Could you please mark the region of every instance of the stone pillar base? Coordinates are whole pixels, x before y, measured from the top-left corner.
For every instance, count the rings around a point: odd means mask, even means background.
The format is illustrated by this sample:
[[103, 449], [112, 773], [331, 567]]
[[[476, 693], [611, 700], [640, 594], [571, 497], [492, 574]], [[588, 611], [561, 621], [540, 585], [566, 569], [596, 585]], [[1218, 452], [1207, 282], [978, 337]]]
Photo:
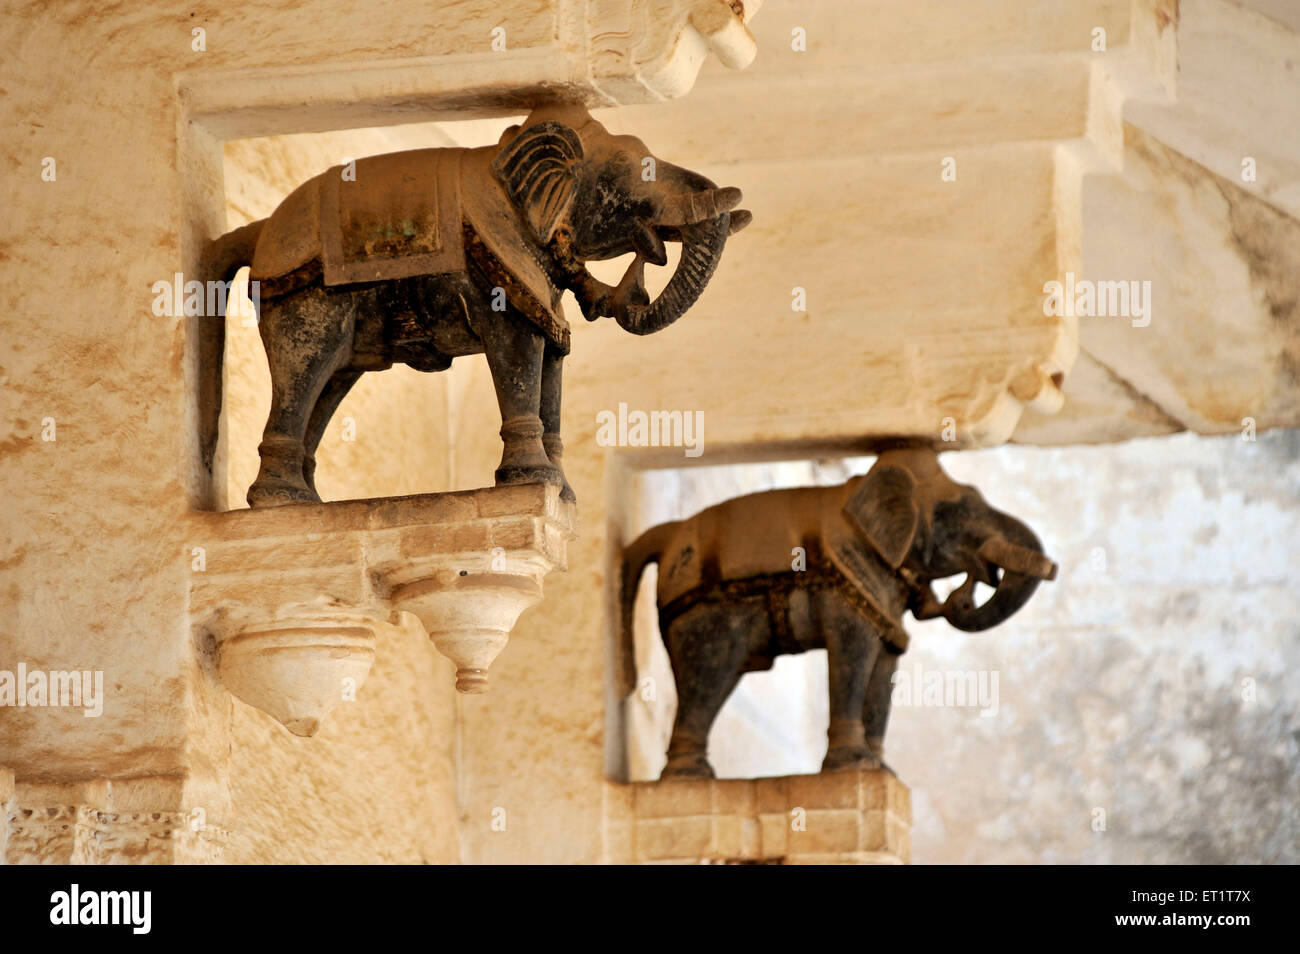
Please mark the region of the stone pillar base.
[[911, 803], [909, 789], [888, 769], [835, 771], [813, 775], [758, 779], [673, 779], [622, 785], [613, 800], [620, 801], [630, 820], [623, 824], [616, 821], [607, 827], [607, 859], [613, 863], [813, 864], [905, 864], [910, 860]]

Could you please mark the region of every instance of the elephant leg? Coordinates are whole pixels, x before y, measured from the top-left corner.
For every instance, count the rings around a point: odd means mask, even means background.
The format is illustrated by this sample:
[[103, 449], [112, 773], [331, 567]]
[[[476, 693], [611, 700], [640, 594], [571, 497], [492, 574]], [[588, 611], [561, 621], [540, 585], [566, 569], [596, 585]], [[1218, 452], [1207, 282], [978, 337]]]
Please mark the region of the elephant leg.
[[543, 446], [550, 461], [560, 472], [562, 483], [561, 498], [572, 503], [576, 503], [576, 495], [563, 473], [562, 459], [563, 445], [561, 438], [561, 391], [563, 354], [548, 344], [544, 351], [541, 378], [540, 416], [543, 424]]
[[339, 405], [364, 372], [341, 370], [331, 376], [317, 401], [309, 419], [304, 440], [303, 474], [305, 482], [312, 492], [319, 499], [314, 480], [316, 464], [315, 454], [326, 427]]
[[479, 322], [476, 330], [483, 342], [485, 355], [494, 381], [502, 422], [503, 457], [495, 475], [497, 485], [523, 484], [543, 481], [559, 486], [562, 482], [560, 471], [550, 462], [542, 442], [543, 426], [540, 416], [542, 371], [544, 340], [522, 316], [512, 312], [507, 314], [493, 313], [490, 319]]
[[827, 647], [830, 705], [828, 748], [822, 767], [823, 772], [846, 768], [879, 768], [879, 762], [867, 746], [862, 714], [869, 680], [881, 648], [881, 640], [857, 610], [837, 591], [829, 589], [819, 592], [815, 600], [817, 620]]
[[319, 500], [304, 477], [305, 440], [309, 417], [333, 373], [350, 360], [355, 308], [351, 295], [329, 295], [318, 286], [264, 306], [259, 322], [272, 380], [271, 408], [259, 450], [261, 461], [258, 476], [246, 495], [250, 506], [259, 507]]
[[673, 670], [678, 700], [675, 720], [662, 777], [715, 777], [707, 758], [708, 735], [718, 713], [740, 679], [744, 662], [756, 643], [766, 643], [768, 624], [766, 602], [719, 604], [704, 604], [689, 610], [671, 624], [665, 640]]
[[891, 708], [894, 675], [901, 654], [884, 645], [878, 655], [867, 686], [863, 715], [867, 747], [875, 757], [883, 762], [883, 743]]

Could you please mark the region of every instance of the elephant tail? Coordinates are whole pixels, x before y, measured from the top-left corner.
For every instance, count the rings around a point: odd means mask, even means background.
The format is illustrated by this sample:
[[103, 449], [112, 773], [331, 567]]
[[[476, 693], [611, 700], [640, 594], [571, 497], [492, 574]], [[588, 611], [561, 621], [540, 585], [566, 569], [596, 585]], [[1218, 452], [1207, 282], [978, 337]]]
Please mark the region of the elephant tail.
[[640, 579], [646, 566], [650, 563], [658, 563], [672, 536], [679, 527], [680, 522], [671, 522], [652, 527], [624, 549], [620, 583], [620, 631], [621, 695], [628, 695], [636, 686], [636, 668], [633, 623], [634, 608]]
[[[198, 401], [201, 457], [205, 472], [211, 477], [218, 437], [222, 395], [223, 364], [226, 327], [224, 309], [218, 314], [200, 318], [198, 333]], [[200, 264], [202, 281], [231, 282], [241, 267], [251, 264], [256, 246], [266, 220], [261, 219], [234, 230], [212, 241], [203, 251]], [[224, 302], [224, 295], [217, 300]]]

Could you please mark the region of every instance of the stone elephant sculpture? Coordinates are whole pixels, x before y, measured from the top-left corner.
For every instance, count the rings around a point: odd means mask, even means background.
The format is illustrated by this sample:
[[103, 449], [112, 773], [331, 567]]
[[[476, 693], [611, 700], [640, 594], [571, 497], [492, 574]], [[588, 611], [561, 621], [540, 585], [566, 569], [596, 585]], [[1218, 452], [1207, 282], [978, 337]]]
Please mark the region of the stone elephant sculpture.
[[[493, 378], [502, 420], [503, 455], [495, 476], [497, 484], [552, 482], [573, 499], [561, 466], [560, 412], [561, 364], [571, 345], [560, 302], [564, 290], [573, 292], [587, 320], [610, 315], [626, 330], [640, 336], [668, 327], [696, 301], [717, 266], [727, 237], [749, 221], [738, 188], [718, 188], [703, 176], [655, 158], [635, 136], [613, 136], [581, 107], [540, 107], [491, 147], [424, 149], [367, 158], [332, 169], [298, 187], [268, 218], [233, 231], [212, 243], [204, 256], [205, 277], [228, 282], [245, 263], [260, 292], [259, 327], [272, 377], [272, 404], [259, 451], [262, 466], [246, 497], [252, 507], [316, 500], [314, 452], [331, 415], [360, 375], [401, 362], [423, 371], [444, 370], [458, 356], [484, 352]], [[224, 321], [209, 321], [201, 349], [203, 455], [210, 472], [220, 410], [220, 359], [224, 344]], [[682, 242], [681, 260], [661, 294], [651, 302], [643, 284], [644, 264], [667, 264], [666, 241]], [[589, 274], [582, 263], [631, 253], [636, 255], [618, 287], [606, 286]]]
[[[631, 612], [640, 576], [648, 562], [659, 563], [657, 600], [661, 630], [676, 682], [678, 706], [663, 776], [713, 776], [706, 750], [710, 726], [744, 672], [769, 669], [778, 655], [822, 648], [828, 650], [830, 719], [823, 770], [880, 767], [894, 671], [909, 638], [900, 624], [906, 610], [923, 619], [941, 616], [958, 629], [977, 632], [999, 624], [1024, 605], [1042, 579], [1055, 579], [1056, 569], [1033, 532], [1019, 521], [989, 506], [976, 488], [956, 483], [942, 470], [933, 449], [898, 447], [882, 452], [869, 472], [840, 486], [770, 491], [732, 499], [684, 520], [652, 527], [625, 549], [621, 586], [623, 679], [628, 692], [635, 681]], [[931, 582], [964, 573], [967, 579], [940, 603]], [[975, 598], [976, 581], [995, 588], [982, 605]]]

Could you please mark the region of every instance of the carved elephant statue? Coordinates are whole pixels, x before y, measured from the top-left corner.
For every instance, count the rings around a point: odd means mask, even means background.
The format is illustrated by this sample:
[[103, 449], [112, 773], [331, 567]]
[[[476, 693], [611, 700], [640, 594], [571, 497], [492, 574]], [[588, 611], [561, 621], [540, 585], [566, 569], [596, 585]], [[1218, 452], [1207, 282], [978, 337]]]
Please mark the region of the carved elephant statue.
[[[717, 265], [728, 235], [749, 222], [749, 212], [736, 209], [741, 193], [654, 157], [637, 137], [611, 135], [581, 107], [540, 107], [491, 147], [424, 149], [367, 158], [327, 171], [293, 191], [270, 216], [212, 242], [203, 259], [206, 278], [227, 281], [246, 263], [260, 296], [259, 328], [272, 376], [272, 404], [259, 451], [262, 466], [247, 496], [251, 507], [319, 500], [314, 484], [315, 450], [335, 409], [361, 374], [401, 362], [423, 371], [444, 370], [458, 356], [484, 352], [493, 378], [502, 420], [503, 455], [495, 476], [498, 485], [550, 481], [573, 499], [562, 472], [560, 426], [561, 364], [571, 345], [560, 296], [572, 290], [587, 320], [610, 315], [631, 334], [646, 335], [672, 324], [697, 300]], [[210, 469], [220, 409], [220, 358], [224, 343], [224, 321], [208, 321], [200, 359], [203, 366], [202, 439], [205, 464]], [[650, 301], [643, 283], [644, 266], [667, 264], [666, 241], [682, 242], [681, 260], [660, 295]], [[611, 259], [630, 252], [636, 254], [618, 287], [607, 286], [588, 274], [583, 262]]]
[[[909, 640], [900, 622], [908, 609], [919, 619], [941, 616], [958, 629], [977, 632], [999, 624], [1025, 604], [1041, 580], [1055, 578], [1056, 569], [1033, 532], [1021, 522], [991, 507], [974, 487], [955, 483], [940, 467], [936, 453], [928, 448], [899, 446], [881, 453], [869, 472], [840, 486], [770, 491], [732, 499], [687, 519], [652, 527], [625, 550], [621, 585], [623, 678], [628, 691], [636, 678], [632, 633], [632, 607], [641, 573], [649, 562], [659, 563], [657, 598], [660, 626], [676, 683], [678, 706], [663, 776], [712, 776], [706, 742], [714, 719], [744, 672], [770, 669], [776, 656], [824, 647], [828, 652], [830, 719], [824, 769], [880, 767], [895, 667]], [[965, 573], [967, 578], [941, 603], [933, 592], [932, 581]], [[976, 582], [995, 588], [986, 602], [976, 603]]]

